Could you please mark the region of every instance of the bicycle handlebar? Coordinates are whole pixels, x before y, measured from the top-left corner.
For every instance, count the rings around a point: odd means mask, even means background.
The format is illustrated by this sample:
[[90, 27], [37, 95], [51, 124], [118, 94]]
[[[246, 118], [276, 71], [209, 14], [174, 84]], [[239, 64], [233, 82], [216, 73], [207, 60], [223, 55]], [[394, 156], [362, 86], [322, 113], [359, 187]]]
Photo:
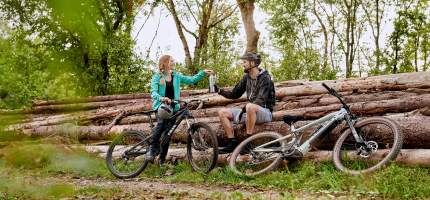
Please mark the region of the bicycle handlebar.
[[196, 110], [201, 109], [203, 106], [203, 102], [205, 102], [201, 99], [192, 99], [187, 101], [179, 100], [172, 100], [172, 104], [179, 104], [183, 103], [187, 108], [188, 104], [192, 103], [193, 102], [198, 102], [199, 105], [197, 106]]
[[329, 92], [331, 92], [331, 88], [329, 87], [324, 83], [322, 83], [322, 86], [326, 88]]
[[192, 99], [187, 101], [179, 100], [172, 100], [172, 102], [176, 104], [183, 103], [186, 105], [192, 102], [203, 102], [203, 100], [199, 99]]
[[333, 95], [334, 96], [339, 99], [339, 100], [343, 106], [348, 112], [349, 113], [351, 113], [349, 106], [346, 104], [342, 98], [342, 96], [336, 92], [337, 91], [332, 88], [330, 88], [327, 84], [323, 83], [322, 82], [322, 86], [326, 89], [328, 90], [329, 94]]

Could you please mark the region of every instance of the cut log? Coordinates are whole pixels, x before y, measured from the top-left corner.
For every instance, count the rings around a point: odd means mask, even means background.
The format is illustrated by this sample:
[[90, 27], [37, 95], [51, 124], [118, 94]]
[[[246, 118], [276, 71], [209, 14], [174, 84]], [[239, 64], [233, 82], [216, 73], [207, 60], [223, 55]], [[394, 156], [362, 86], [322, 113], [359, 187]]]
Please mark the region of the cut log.
[[[344, 81], [333, 81], [328, 85], [333, 88], [338, 92], [359, 90], [373, 90], [377, 91], [390, 90], [405, 90], [409, 88], [424, 88], [422, 89], [430, 88], [430, 72], [420, 72], [416, 73], [408, 73], [392, 75], [388, 75], [376, 77], [363, 78]], [[310, 82], [310, 84], [291, 87], [283, 88], [278, 88], [276, 92], [276, 96], [281, 99], [286, 96], [302, 96], [322, 94], [327, 93], [327, 90], [318, 82]]]
[[[430, 149], [402, 149], [398, 155], [394, 162], [398, 164], [406, 165], [411, 166], [423, 166], [430, 167]], [[311, 151], [304, 156], [303, 160], [318, 162], [331, 161], [333, 152], [331, 151]], [[171, 148], [168, 152], [166, 159], [167, 161], [186, 160], [186, 148]], [[87, 152], [95, 154], [105, 159], [108, 146], [104, 145], [99, 146], [85, 146], [84, 148]], [[383, 149], [373, 154], [370, 158], [378, 161], [382, 159], [382, 156], [386, 155], [388, 151]], [[218, 164], [228, 164], [228, 159], [230, 158], [230, 154], [220, 154], [217, 161]], [[245, 161], [249, 159], [249, 155], [240, 155], [238, 159], [239, 163]], [[114, 152], [112, 156], [116, 157], [120, 156], [122, 152]], [[199, 156], [205, 156], [203, 155], [196, 155], [195, 159], [199, 160]], [[347, 154], [356, 154], [356, 152], [350, 152]]]
[[[430, 107], [430, 94], [426, 94], [424, 95], [420, 95], [399, 99], [384, 100], [380, 101], [365, 102], [361, 102], [349, 104], [351, 110], [354, 114], [362, 116], [378, 115], [382, 115], [388, 113], [398, 113], [407, 112], [425, 107]], [[328, 114], [341, 108], [341, 104], [332, 104], [332, 105], [316, 107], [302, 108], [297, 109], [274, 112], [273, 115], [274, 121], [281, 120], [284, 115], [294, 115], [303, 116], [307, 119], [313, 119], [321, 117]]]
[[[356, 93], [348, 92], [343, 94], [343, 98], [346, 103], [366, 102], [386, 100], [393, 99], [399, 99], [407, 97], [415, 96], [421, 94], [429, 94], [430, 90], [426, 89], [425, 90], [413, 91], [415, 90], [397, 91], [387, 91], [368, 93]], [[338, 99], [328, 94], [323, 94], [319, 95], [315, 95], [296, 97], [291, 97], [289, 96], [285, 98], [280, 102], [275, 105], [274, 110], [276, 111], [288, 109], [293, 109], [305, 107], [314, 107], [323, 106], [340, 103]]]
[[[358, 115], [363, 116], [382, 115], [388, 113], [395, 113], [408, 112], [417, 109], [430, 106], [430, 94], [424, 94], [398, 99], [384, 100], [380, 101], [362, 102], [353, 103], [349, 104], [352, 112]], [[112, 118], [118, 114], [119, 110], [123, 110], [128, 114], [138, 113], [139, 112], [150, 109], [150, 104], [137, 103], [136, 104], [130, 105], [116, 106], [117, 110], [101, 110], [98, 112], [87, 112], [77, 114], [63, 115], [60, 117], [53, 116], [43, 121], [35, 121], [27, 123], [10, 126], [8, 130], [14, 130], [34, 128], [38, 126], [45, 126], [59, 124], [66, 122], [101, 119], [106, 118]], [[339, 104], [333, 104], [326, 106], [310, 107], [278, 111], [273, 113], [273, 121], [280, 121], [284, 115], [294, 115], [303, 116], [307, 119], [313, 119], [321, 117], [329, 113], [339, 110], [342, 106]], [[211, 108], [191, 111], [194, 117], [199, 118], [218, 117], [218, 112], [221, 107]], [[136, 116], [132, 117], [128, 117], [120, 121], [121, 124], [139, 123], [148, 122], [148, 118], [144, 116]]]
[[[39, 106], [53, 105], [68, 104], [82, 103], [97, 102], [111, 101], [120, 100], [124, 100], [145, 99], [151, 99], [150, 94], [146, 93], [136, 93], [134, 94], [124, 94], [116, 95], [98, 96], [94, 96], [83, 98], [76, 99], [54, 100], [36, 100], [32, 103], [34, 107]], [[208, 93], [208, 89], [202, 89], [200, 90], [182, 90], [181, 93], [181, 97], [186, 97], [196, 95], [204, 94]]]
[[92, 102], [80, 103], [68, 104], [50, 105], [36, 106], [32, 108], [32, 113], [38, 113], [57, 112], [70, 111], [79, 110], [81, 111], [109, 107], [127, 104], [134, 104], [138, 103], [143, 104], [150, 104], [152, 103], [151, 99], [130, 99], [128, 100], [116, 100], [112, 101]]
[[[282, 83], [278, 84], [276, 95], [278, 99], [281, 99], [288, 96], [305, 96], [322, 94], [326, 94], [328, 92], [319, 84], [322, 82], [328, 83], [339, 92], [352, 91], [358, 91], [362, 90], [369, 91], [400, 90], [404, 90], [412, 88], [430, 88], [430, 72], [421, 72], [417, 73], [410, 73], [379, 76], [356, 79], [349, 79], [333, 81], [320, 81], [302, 82], [287, 85], [287, 86], [296, 85], [291, 87], [285, 87]], [[1, 110], [0, 114], [27, 114], [41, 111], [45, 108], [49, 110], [63, 109], [68, 107], [65, 105], [60, 106], [60, 104], [70, 104], [96, 102], [97, 104], [69, 105], [75, 109], [81, 106], [87, 109], [94, 107], [98, 104], [102, 106], [105, 104], [115, 104], [113, 103], [100, 103], [106, 101], [112, 101], [150, 98], [148, 94], [134, 94], [116, 95], [91, 97], [79, 99], [66, 100], [44, 101], [35, 102], [34, 106], [36, 110], [29, 109], [17, 110]], [[221, 106], [237, 102], [243, 102], [247, 100], [244, 96], [235, 100], [228, 100], [216, 94], [208, 94], [206, 90], [198, 90], [194, 91], [183, 91], [183, 96], [203, 99], [208, 101], [206, 107]]]
[[[81, 139], [99, 140], [109, 138], [113, 135], [121, 132], [125, 130], [137, 130], [142, 131], [146, 134], [150, 135], [150, 127], [148, 123], [141, 123], [143, 124], [123, 125], [117, 125], [112, 127], [108, 133], [105, 126], [79, 126], [67, 125], [43, 126], [24, 130], [24, 134], [35, 136], [48, 136], [53, 134], [57, 134], [61, 136], [68, 136], [72, 135], [76, 138]], [[404, 142], [403, 146], [406, 148], [430, 148], [430, 125], [430, 116], [426, 116], [418, 113], [412, 114], [414, 115], [406, 114], [389, 115], [386, 117], [393, 119], [399, 124], [404, 135]], [[345, 126], [341, 124], [325, 137], [322, 137], [319, 141], [314, 144], [315, 148], [322, 149], [332, 149], [334, 143], [345, 128]], [[285, 135], [289, 133], [289, 126], [282, 122], [278, 121], [255, 126], [255, 132], [268, 131], [275, 131]], [[173, 142], [180, 142], [185, 143], [187, 136], [186, 132], [187, 126], [185, 122], [184, 122], [178, 126], [178, 127], [172, 138]], [[208, 125], [216, 132], [220, 146], [226, 145], [226, 137], [223, 129], [218, 122], [212, 122]], [[245, 127], [241, 125], [235, 135], [241, 140], [246, 138]], [[305, 138], [316, 129], [315, 128], [311, 128], [305, 132], [304, 140]], [[296, 127], [299, 127], [307, 123], [306, 121], [296, 122]], [[382, 129], [381, 136], [383, 136], [385, 129]], [[208, 119], [202, 118], [202, 119], [210, 121]]]
[[76, 114], [71, 114], [61, 115], [61, 117], [53, 116], [43, 121], [38, 121], [27, 123], [14, 125], [7, 127], [7, 131], [26, 129], [33, 128], [41, 126], [47, 126], [51, 125], [64, 123], [69, 122], [76, 122], [88, 120], [93, 120], [107, 118], [113, 118], [123, 111], [128, 114], [138, 113], [144, 111], [151, 109], [150, 105], [142, 103], [133, 104], [123, 105], [115, 107], [117, 109], [108, 108], [110, 109], [100, 109], [96, 111], [89, 111], [83, 112]]

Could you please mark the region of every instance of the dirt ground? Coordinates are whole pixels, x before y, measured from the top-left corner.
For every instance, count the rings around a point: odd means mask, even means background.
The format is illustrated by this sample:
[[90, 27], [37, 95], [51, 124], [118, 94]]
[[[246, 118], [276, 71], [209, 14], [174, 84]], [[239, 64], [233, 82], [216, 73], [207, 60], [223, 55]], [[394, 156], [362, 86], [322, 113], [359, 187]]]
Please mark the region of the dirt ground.
[[[249, 187], [226, 185], [191, 184], [185, 183], [170, 183], [157, 180], [152, 180], [145, 178], [139, 178], [124, 180], [92, 179], [81, 179], [77, 177], [63, 177], [62, 179], [74, 184], [79, 187], [92, 186], [97, 186], [105, 188], [116, 188], [123, 191], [122, 195], [112, 198], [117, 199], [269, 199], [352, 199], [376, 199], [371, 195], [367, 194], [351, 196], [350, 194], [335, 193], [322, 191], [315, 193], [309, 193], [301, 191], [297, 191], [293, 192], [289, 191], [271, 190], [265, 190]], [[97, 196], [79, 196], [75, 199], [92, 199]]]

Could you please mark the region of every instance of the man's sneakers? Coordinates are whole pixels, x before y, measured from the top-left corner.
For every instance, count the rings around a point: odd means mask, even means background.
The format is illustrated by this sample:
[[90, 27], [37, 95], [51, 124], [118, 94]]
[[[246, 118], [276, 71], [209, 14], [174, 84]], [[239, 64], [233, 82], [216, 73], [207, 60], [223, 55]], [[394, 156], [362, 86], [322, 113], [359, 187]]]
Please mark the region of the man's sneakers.
[[224, 154], [233, 152], [236, 147], [237, 147], [239, 143], [237, 139], [235, 138], [230, 138], [229, 137], [227, 146], [220, 148], [219, 149], [219, 154]]

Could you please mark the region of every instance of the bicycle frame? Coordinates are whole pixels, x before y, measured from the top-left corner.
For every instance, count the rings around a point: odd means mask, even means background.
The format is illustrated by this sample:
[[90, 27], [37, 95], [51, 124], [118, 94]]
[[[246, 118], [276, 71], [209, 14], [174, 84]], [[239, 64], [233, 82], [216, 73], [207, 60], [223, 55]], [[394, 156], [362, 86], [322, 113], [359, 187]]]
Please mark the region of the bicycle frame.
[[[287, 135], [277, 139], [261, 145], [255, 148], [253, 151], [258, 152], [276, 152], [272, 149], [268, 149], [262, 148], [272, 144], [284, 140], [286, 140], [294, 136], [294, 138], [289, 142], [287, 144], [293, 145], [295, 149], [296, 149], [302, 153], [302, 155], [306, 154], [310, 149], [310, 145], [315, 141], [332, 125], [338, 121], [342, 120], [346, 120], [349, 126], [353, 131], [353, 135], [357, 142], [363, 143], [363, 139], [358, 135], [353, 126], [356, 120], [351, 118], [348, 112], [345, 108], [341, 108], [339, 111], [331, 113], [327, 115], [305, 125], [297, 129], [294, 126], [294, 124], [291, 125], [291, 130], [292, 134]], [[311, 136], [299, 146], [295, 145], [300, 142], [298, 138], [302, 135], [304, 131], [311, 127], [317, 125], [324, 124], [324, 125], [311, 134]], [[282, 149], [278, 152], [285, 152], [291, 148], [291, 145], [290, 148]]]
[[[169, 124], [169, 126], [166, 130], [161, 133], [161, 135], [168, 134], [166, 135], [171, 136], [176, 129], [179, 124], [185, 119], [187, 123], [188, 129], [192, 126], [190, 124], [188, 120], [188, 119], [191, 115], [191, 114], [188, 107], [184, 107], [186, 108], [181, 109], [173, 115], [170, 119], [171, 120], [175, 120], [175, 122], [172, 126], [172, 124]], [[136, 144], [124, 153], [128, 154], [144, 154], [147, 152], [134, 152], [135, 148], [139, 146], [143, 143], [146, 142], [146, 139]], [[153, 128], [154, 126], [151, 117], [149, 116], [150, 123], [150, 127]], [[151, 137], [153, 136], [149, 136], [147, 138]]]

